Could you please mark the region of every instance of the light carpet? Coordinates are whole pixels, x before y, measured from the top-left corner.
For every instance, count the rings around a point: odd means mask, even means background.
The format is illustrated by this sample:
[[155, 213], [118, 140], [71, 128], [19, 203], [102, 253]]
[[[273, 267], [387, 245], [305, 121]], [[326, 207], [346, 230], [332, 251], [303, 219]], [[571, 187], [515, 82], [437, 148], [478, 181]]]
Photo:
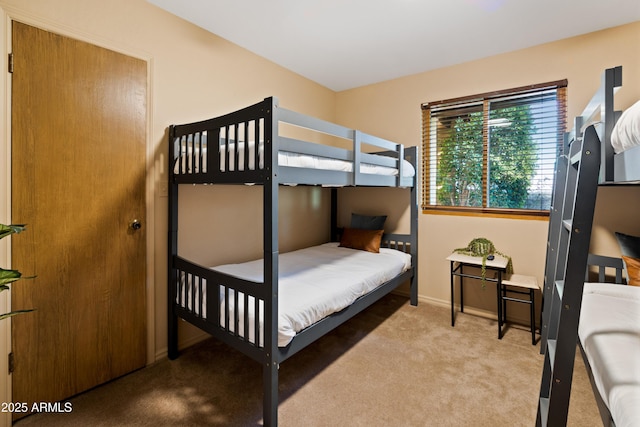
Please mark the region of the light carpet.
[[[414, 308], [403, 296], [389, 295], [367, 310], [280, 365], [280, 391], [279, 426], [534, 426], [541, 374], [544, 357], [539, 354], [539, 344], [532, 347], [530, 332], [526, 327], [509, 326], [502, 340], [497, 340], [497, 321], [458, 312], [455, 327], [451, 327], [449, 308], [423, 303]], [[164, 360], [71, 399], [73, 412], [61, 414], [37, 414], [18, 421], [15, 426], [251, 426], [262, 425], [262, 374], [260, 365], [212, 338], [183, 351], [176, 361]], [[583, 363], [577, 351], [568, 426], [601, 426], [596, 404]]]

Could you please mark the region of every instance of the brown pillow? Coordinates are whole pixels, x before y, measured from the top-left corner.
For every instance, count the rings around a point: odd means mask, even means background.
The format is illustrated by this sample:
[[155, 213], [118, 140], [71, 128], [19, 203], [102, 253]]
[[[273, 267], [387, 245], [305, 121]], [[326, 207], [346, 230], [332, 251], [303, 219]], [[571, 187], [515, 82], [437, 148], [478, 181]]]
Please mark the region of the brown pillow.
[[640, 259], [630, 257], [622, 255], [625, 264], [628, 278], [628, 285], [636, 286], [640, 286]]
[[384, 231], [382, 230], [373, 230], [349, 228], [344, 228], [339, 246], [353, 249], [362, 250], [375, 253], [379, 253], [379, 250], [382, 236]]

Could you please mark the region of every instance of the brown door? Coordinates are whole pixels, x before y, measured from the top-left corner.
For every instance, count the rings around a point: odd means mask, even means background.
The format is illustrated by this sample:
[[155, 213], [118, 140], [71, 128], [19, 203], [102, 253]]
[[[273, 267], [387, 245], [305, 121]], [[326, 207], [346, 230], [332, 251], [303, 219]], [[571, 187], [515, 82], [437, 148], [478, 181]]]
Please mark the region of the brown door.
[[[12, 322], [12, 350], [14, 354], [13, 401], [21, 402], [57, 402], [143, 366], [146, 362], [145, 253], [145, 171], [147, 62], [15, 22], [12, 29], [13, 72], [12, 77], [12, 222], [27, 224], [27, 230], [12, 239], [12, 265], [26, 276], [35, 275], [35, 279], [16, 282], [12, 289], [12, 309], [35, 308], [34, 312], [15, 317]], [[136, 219], [142, 228], [130, 226]]]

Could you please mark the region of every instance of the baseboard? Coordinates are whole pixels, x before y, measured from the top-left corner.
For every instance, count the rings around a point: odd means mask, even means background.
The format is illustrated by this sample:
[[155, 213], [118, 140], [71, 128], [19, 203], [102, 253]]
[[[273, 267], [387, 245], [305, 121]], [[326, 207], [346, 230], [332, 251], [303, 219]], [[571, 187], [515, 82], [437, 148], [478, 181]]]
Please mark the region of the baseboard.
[[[476, 308], [465, 305], [465, 313], [498, 321], [496, 312]], [[444, 308], [451, 309], [450, 300], [445, 300], [429, 297], [422, 295], [418, 295], [418, 303], [424, 303]], [[529, 318], [507, 316], [507, 322], [515, 324], [529, 327]], [[409, 297], [409, 293], [401, 291], [394, 291], [395, 294], [405, 297]], [[460, 305], [455, 303], [454, 307], [456, 311], [460, 311]], [[537, 328], [540, 325], [536, 325]]]
[[[449, 300], [443, 300], [425, 296], [423, 295], [418, 295], [418, 303], [424, 303], [432, 305], [450, 309], [451, 305]], [[492, 312], [467, 306], [465, 308], [465, 312], [470, 314], [497, 320], [497, 313]], [[408, 297], [410, 296], [408, 292], [400, 291], [394, 291], [393, 293], [404, 297]], [[459, 310], [460, 308], [458, 304], [456, 304], [454, 309]]]
[[[199, 343], [211, 337], [212, 336], [202, 331], [202, 333], [197, 334], [193, 336], [186, 340], [179, 342], [179, 350], [183, 350]], [[168, 356], [168, 347], [163, 348], [158, 350], [155, 354], [155, 362], [166, 359]]]

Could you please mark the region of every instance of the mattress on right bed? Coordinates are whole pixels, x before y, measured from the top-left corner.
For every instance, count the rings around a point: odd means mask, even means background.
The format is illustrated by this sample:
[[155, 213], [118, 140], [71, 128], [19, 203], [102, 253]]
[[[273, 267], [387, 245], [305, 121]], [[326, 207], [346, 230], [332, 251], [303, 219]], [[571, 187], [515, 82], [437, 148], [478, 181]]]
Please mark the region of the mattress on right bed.
[[635, 147], [640, 146], [640, 101], [638, 101], [623, 112], [613, 128], [611, 135], [611, 144], [613, 147], [615, 153], [617, 154]]
[[579, 338], [590, 365], [596, 386], [604, 402], [607, 406], [617, 427], [628, 426], [640, 426], [640, 287], [601, 283], [585, 283], [579, 328]]

